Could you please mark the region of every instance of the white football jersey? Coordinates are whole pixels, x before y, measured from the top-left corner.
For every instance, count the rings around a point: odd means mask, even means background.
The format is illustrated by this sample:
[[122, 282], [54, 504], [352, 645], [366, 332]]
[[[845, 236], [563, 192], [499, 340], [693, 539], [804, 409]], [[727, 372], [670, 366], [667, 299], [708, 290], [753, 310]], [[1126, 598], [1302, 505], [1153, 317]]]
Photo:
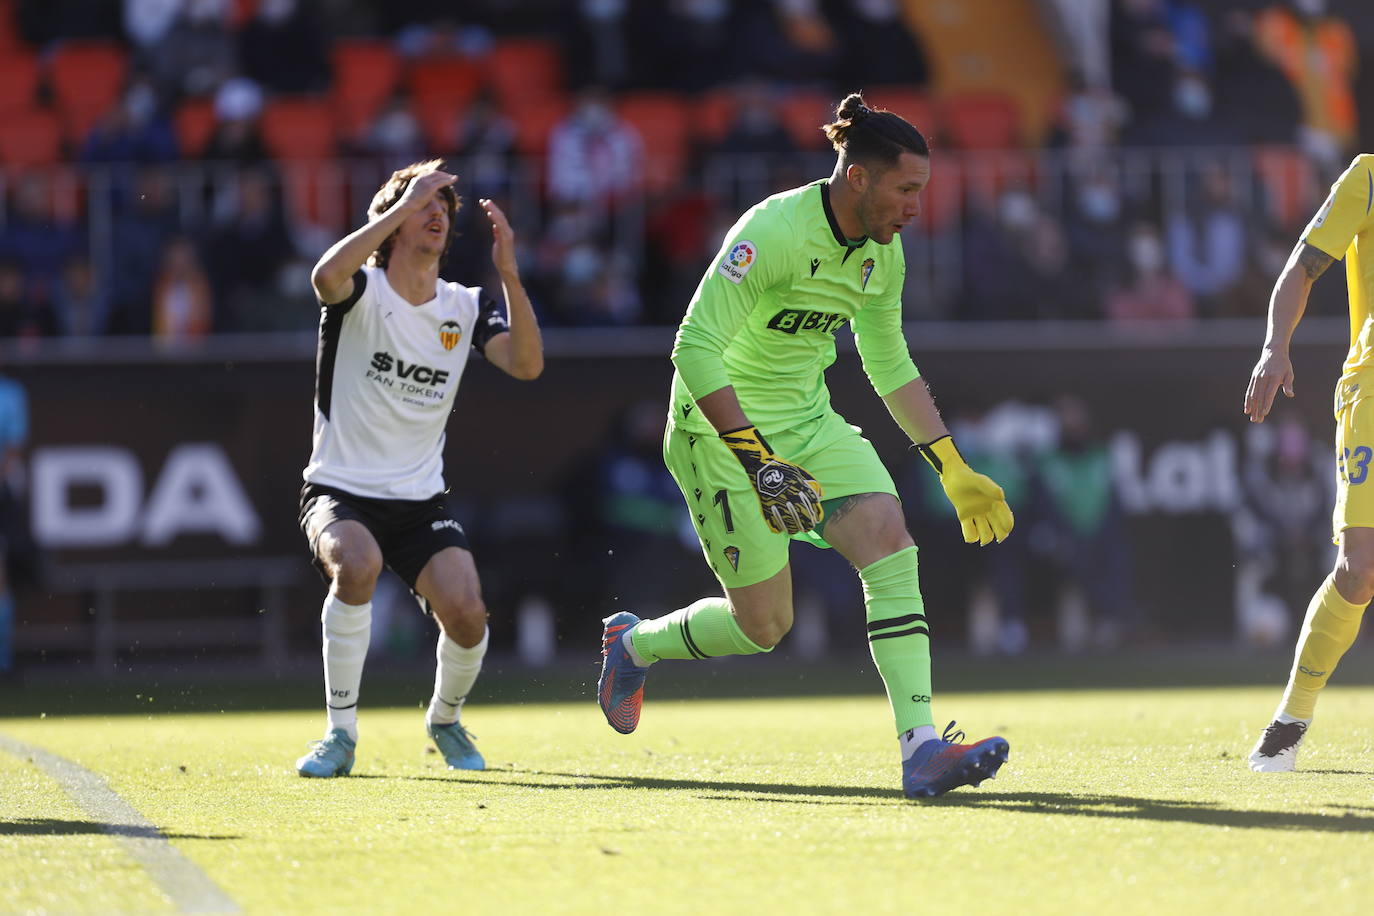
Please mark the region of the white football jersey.
[[438, 279], [434, 297], [421, 305], [410, 304], [392, 288], [383, 269], [367, 266], [354, 275], [354, 291], [346, 301], [321, 307], [312, 454], [303, 476], [306, 481], [367, 497], [414, 500], [430, 498], [444, 490], [442, 459], [446, 424], [472, 346], [481, 351], [492, 337], [509, 329], [505, 316], [482, 290]]

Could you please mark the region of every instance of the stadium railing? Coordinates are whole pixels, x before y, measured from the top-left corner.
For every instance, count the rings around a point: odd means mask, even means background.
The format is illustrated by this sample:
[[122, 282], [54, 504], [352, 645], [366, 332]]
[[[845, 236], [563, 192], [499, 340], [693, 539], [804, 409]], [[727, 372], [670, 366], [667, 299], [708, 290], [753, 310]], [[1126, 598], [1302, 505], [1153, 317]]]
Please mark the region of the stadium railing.
[[[21, 652], [36, 651], [89, 654], [96, 674], [114, 674], [122, 652], [256, 650], [257, 663], [265, 670], [280, 671], [288, 656], [287, 590], [305, 580], [309, 570], [303, 559], [285, 557], [265, 559], [186, 560], [135, 562], [96, 562], [66, 565], [51, 571], [43, 587], [47, 592], [80, 594], [89, 600], [89, 624], [31, 624], [18, 628], [15, 647]], [[255, 596], [256, 613], [146, 617], [129, 607], [126, 596], [151, 592], [207, 592], [228, 589], [250, 590]]]

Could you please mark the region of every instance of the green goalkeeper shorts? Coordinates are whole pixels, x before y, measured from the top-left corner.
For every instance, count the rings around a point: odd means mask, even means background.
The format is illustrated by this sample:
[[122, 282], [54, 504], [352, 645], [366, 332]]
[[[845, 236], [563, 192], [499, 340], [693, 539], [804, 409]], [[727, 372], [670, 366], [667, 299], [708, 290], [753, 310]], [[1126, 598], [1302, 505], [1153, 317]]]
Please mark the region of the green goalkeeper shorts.
[[[664, 436], [664, 462], [684, 495], [706, 560], [723, 585], [732, 588], [755, 584], [774, 576], [789, 562], [789, 535], [772, 531], [765, 519], [757, 496], [744, 469], [728, 447], [717, 436], [676, 429], [670, 421]], [[870, 443], [838, 414], [831, 412], [784, 431], [765, 435], [776, 455], [800, 466], [821, 482], [823, 500], [873, 492], [896, 495], [895, 484]], [[821, 547], [830, 547], [815, 531], [793, 536]]]

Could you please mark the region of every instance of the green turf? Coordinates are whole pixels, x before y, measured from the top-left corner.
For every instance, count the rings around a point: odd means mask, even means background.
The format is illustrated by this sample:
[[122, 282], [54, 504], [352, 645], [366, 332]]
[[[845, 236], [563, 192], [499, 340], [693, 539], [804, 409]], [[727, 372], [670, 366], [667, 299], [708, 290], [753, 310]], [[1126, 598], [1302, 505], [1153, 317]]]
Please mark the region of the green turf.
[[[901, 799], [897, 757], [885, 702], [871, 696], [649, 702], [639, 734], [627, 738], [610, 732], [593, 704], [473, 705], [466, 719], [493, 769], [483, 774], [450, 774], [427, 748], [419, 709], [366, 709], [354, 778], [316, 782], [296, 777], [290, 763], [323, 728], [320, 713], [289, 711], [0, 719], [0, 733], [66, 757], [98, 773], [249, 913], [402, 912], [829, 913], [978, 911], [991, 913], [1136, 912], [1366, 912], [1374, 893], [1374, 688], [1331, 689], [1296, 774], [1250, 774], [1242, 760], [1277, 696], [1273, 687], [950, 694], [936, 700], [940, 718], [957, 717], [973, 738], [996, 731], [1011, 741], [1011, 759], [999, 780], [920, 804]], [[0, 752], [0, 909], [19, 912], [169, 912], [146, 875], [36, 767]]]

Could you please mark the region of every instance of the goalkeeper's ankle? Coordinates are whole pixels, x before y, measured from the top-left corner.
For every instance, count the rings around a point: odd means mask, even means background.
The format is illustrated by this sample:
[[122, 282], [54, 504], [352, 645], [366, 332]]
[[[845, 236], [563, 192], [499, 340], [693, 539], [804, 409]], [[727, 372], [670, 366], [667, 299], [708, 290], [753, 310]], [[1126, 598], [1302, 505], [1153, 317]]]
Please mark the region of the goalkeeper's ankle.
[[648, 667], [652, 662], [652, 660], [646, 659], [635, 649], [633, 641], [634, 627], [623, 636], [623, 644], [632, 662], [638, 667]]

